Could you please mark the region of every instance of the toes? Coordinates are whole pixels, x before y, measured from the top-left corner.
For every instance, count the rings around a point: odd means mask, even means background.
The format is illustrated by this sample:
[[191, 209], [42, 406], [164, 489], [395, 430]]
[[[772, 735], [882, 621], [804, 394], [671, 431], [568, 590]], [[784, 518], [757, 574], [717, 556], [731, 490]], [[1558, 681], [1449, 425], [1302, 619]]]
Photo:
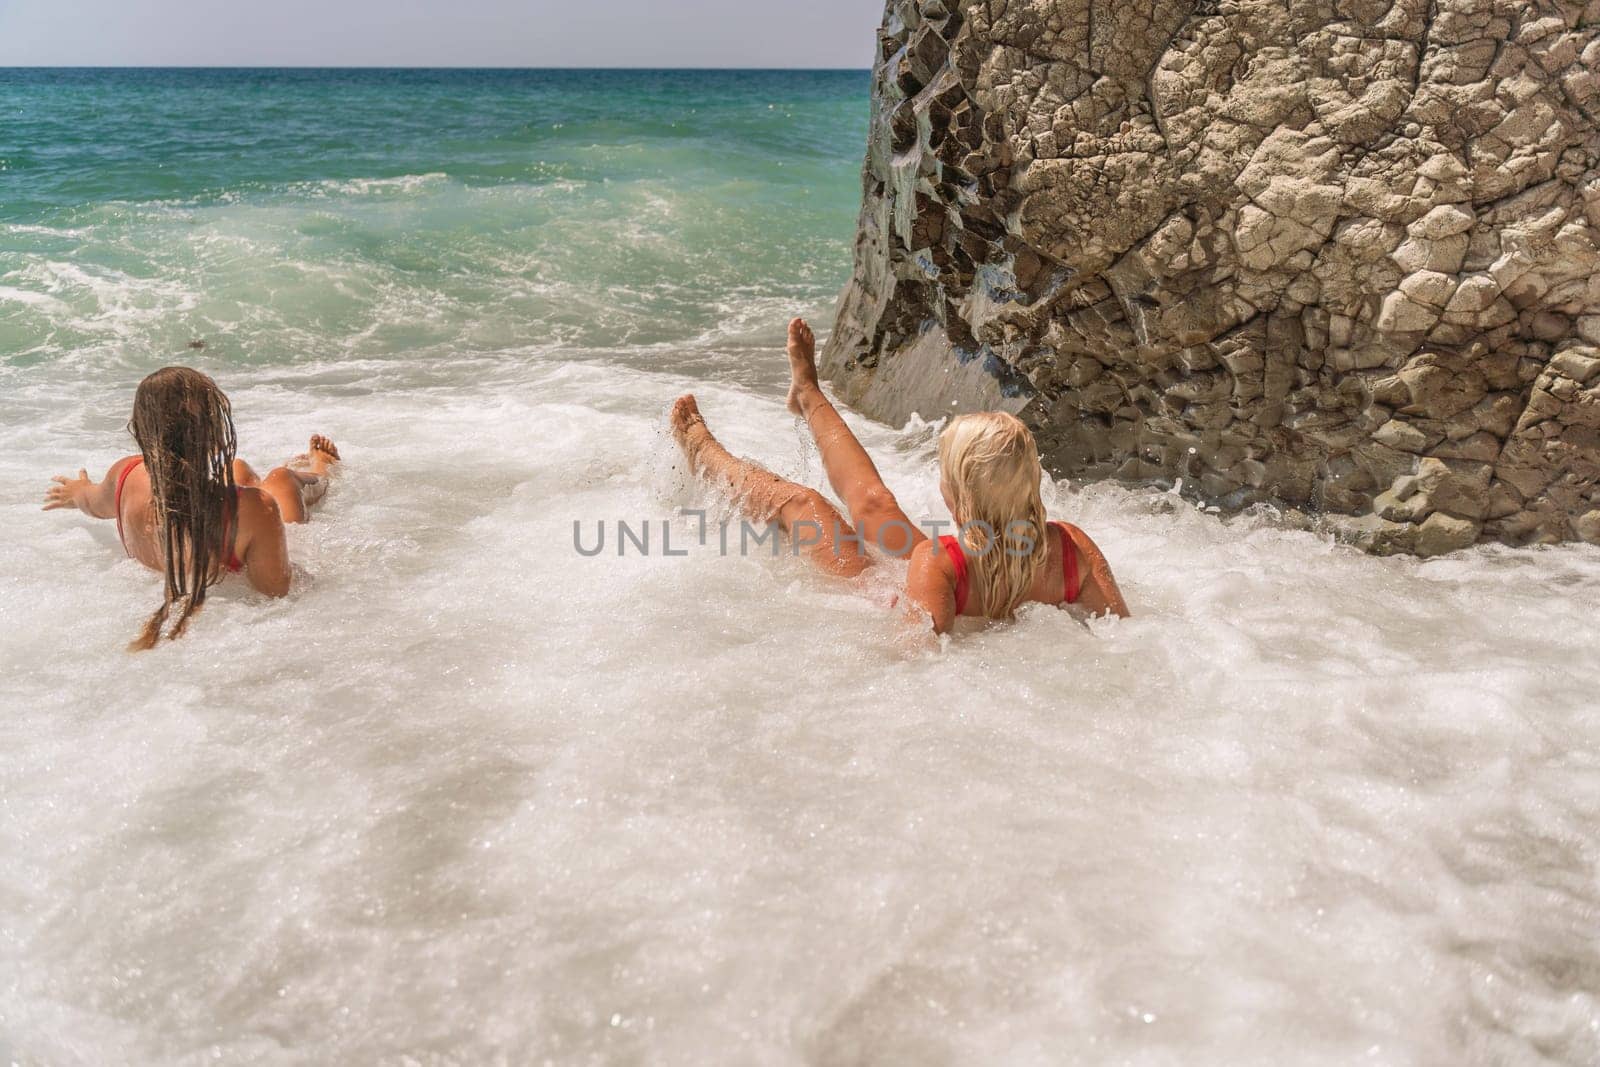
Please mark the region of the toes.
[[675, 429], [685, 430], [690, 426], [703, 420], [700, 415], [695, 397], [691, 394], [685, 394], [675, 402], [671, 412], [671, 422]]

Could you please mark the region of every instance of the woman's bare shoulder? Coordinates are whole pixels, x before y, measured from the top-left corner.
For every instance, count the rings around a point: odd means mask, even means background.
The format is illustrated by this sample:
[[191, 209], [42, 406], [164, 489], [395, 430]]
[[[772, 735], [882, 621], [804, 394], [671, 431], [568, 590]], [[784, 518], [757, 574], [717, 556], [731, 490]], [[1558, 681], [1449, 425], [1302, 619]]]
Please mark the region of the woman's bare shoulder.
[[1064, 522], [1057, 524], [1066, 531], [1082, 557], [1095, 556], [1103, 558], [1103, 554], [1093, 539], [1080, 527], [1070, 523]]
[[937, 538], [927, 538], [914, 546], [909, 556], [908, 566], [914, 571], [944, 575], [953, 584], [956, 579], [955, 567], [949, 551], [945, 549]]
[[138, 454], [121, 457], [113, 462], [107, 469], [103, 485], [109, 486], [115, 492], [120, 493], [124, 483], [124, 475], [131, 479], [143, 471], [135, 470], [136, 466], [140, 466], [143, 456]]

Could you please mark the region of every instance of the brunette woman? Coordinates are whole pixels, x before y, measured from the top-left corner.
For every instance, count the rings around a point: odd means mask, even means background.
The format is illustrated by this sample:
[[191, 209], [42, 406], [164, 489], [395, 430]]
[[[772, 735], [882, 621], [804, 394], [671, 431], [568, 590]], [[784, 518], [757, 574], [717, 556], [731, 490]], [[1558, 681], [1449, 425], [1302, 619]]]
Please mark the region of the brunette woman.
[[340, 460], [336, 446], [324, 436], [312, 436], [308, 452], [260, 477], [237, 454], [230, 402], [210, 377], [187, 367], [167, 367], [150, 375], [139, 384], [129, 428], [141, 454], [117, 460], [97, 484], [82, 469], [76, 478], [57, 476], [46, 494], [44, 510], [73, 508], [98, 519], [115, 519], [126, 554], [164, 575], [164, 598], [130, 649], [152, 649], [166, 629], [168, 640], [179, 637], [205, 601], [207, 590], [231, 573], [242, 573], [254, 589], [274, 598], [288, 593], [291, 579], [284, 524], [306, 522], [310, 508], [326, 493], [328, 472]]

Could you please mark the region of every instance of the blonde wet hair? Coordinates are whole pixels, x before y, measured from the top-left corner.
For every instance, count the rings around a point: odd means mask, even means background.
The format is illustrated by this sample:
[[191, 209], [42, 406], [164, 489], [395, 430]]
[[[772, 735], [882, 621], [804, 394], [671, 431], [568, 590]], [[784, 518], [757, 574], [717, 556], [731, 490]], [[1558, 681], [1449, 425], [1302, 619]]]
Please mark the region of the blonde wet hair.
[[1041, 492], [1042, 468], [1034, 437], [1021, 419], [999, 411], [952, 417], [938, 442], [942, 488], [960, 529], [957, 535], [967, 557], [969, 590], [987, 618], [1008, 619], [1028, 594], [1041, 566], [1047, 560], [1046, 518]]

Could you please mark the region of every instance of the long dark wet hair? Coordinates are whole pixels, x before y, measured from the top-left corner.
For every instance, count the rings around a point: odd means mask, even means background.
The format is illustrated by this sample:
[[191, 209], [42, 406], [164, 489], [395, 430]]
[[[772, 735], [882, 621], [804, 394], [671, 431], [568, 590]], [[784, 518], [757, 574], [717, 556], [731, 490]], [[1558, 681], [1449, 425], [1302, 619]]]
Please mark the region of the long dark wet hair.
[[140, 449], [150, 481], [159, 543], [164, 557], [165, 586], [164, 601], [129, 648], [136, 651], [154, 648], [175, 605], [181, 609], [167, 636], [171, 640], [183, 635], [193, 614], [204, 604], [208, 587], [221, 579], [234, 532], [236, 437], [228, 399], [209, 376], [187, 367], [166, 367], [146, 377], [138, 387], [129, 428]]

